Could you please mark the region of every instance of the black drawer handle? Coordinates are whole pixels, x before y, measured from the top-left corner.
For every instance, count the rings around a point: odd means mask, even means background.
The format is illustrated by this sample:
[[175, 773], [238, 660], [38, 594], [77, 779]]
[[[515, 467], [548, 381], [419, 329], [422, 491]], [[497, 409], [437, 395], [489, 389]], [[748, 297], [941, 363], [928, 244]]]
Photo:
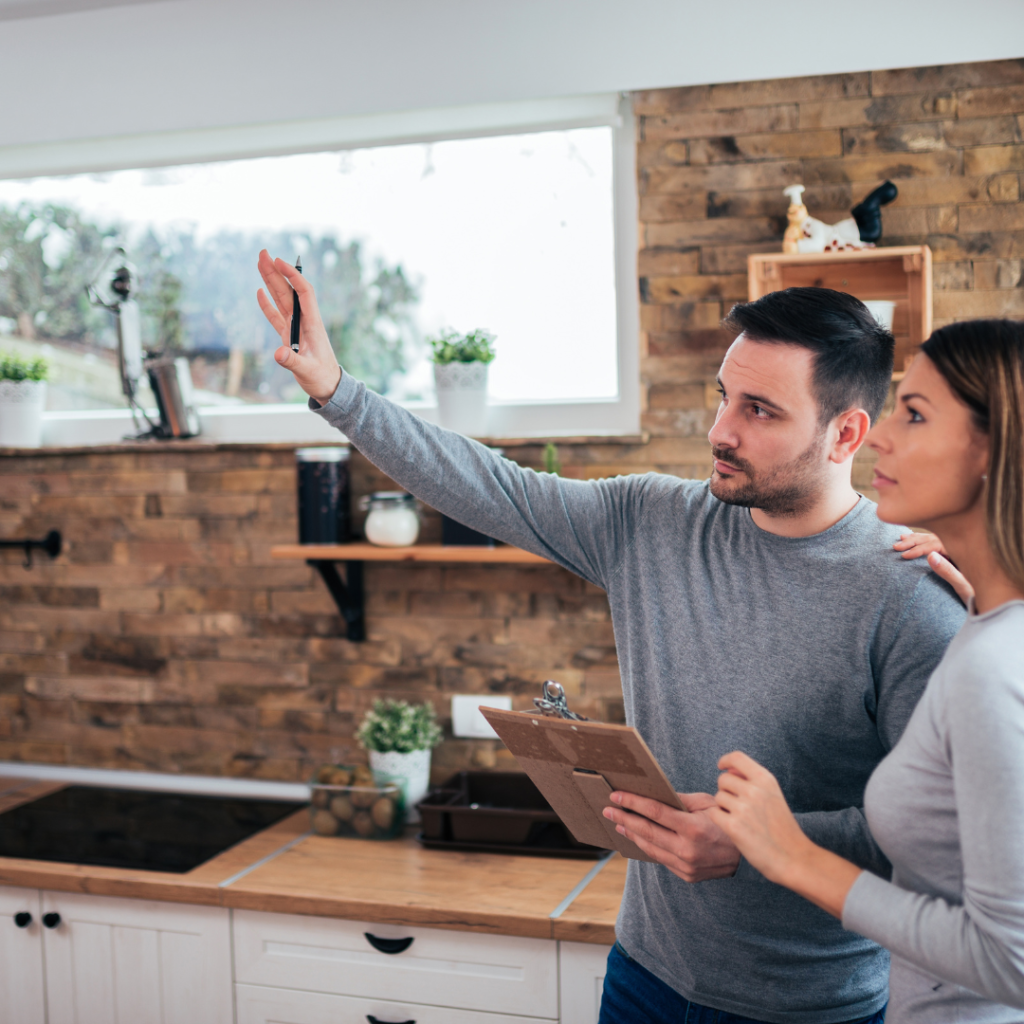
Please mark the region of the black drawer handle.
[[17, 927], [22, 928], [26, 928], [31, 925], [33, 919], [31, 913], [23, 911], [24, 912], [19, 912], [14, 915], [14, 921]]
[[366, 939], [374, 948], [383, 953], [391, 955], [402, 953], [412, 945], [414, 938], [412, 937], [397, 939], [380, 938], [370, 933], [364, 933]]
[[43, 915], [42, 921], [45, 927], [49, 929], [53, 929], [57, 927], [61, 924], [61, 917], [59, 913], [54, 912], [50, 912]]
[[383, 1022], [373, 1015], [367, 1015], [366, 1020], [371, 1024], [416, 1024], [416, 1020], [410, 1020], [403, 1022]]

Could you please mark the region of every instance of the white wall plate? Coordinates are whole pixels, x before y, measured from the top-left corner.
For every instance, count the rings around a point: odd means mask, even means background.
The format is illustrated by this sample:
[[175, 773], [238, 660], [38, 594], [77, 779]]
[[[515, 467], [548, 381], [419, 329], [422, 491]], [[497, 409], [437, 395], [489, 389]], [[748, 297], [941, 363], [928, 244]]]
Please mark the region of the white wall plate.
[[479, 711], [480, 706], [492, 707], [512, 711], [512, 698], [508, 696], [482, 696], [478, 694], [452, 696], [452, 713], [453, 733], [456, 738], [496, 738], [497, 734], [487, 722]]

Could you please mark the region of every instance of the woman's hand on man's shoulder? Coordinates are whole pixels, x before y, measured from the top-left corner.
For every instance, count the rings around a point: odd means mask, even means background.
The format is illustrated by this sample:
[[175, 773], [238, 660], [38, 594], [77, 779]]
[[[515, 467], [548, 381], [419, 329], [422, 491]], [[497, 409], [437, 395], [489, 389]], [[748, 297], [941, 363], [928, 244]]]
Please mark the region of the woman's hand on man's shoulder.
[[892, 546], [906, 560], [912, 560], [927, 556], [929, 566], [937, 575], [951, 586], [965, 606], [974, 595], [974, 589], [969, 582], [949, 559], [940, 539], [932, 533], [908, 531]]

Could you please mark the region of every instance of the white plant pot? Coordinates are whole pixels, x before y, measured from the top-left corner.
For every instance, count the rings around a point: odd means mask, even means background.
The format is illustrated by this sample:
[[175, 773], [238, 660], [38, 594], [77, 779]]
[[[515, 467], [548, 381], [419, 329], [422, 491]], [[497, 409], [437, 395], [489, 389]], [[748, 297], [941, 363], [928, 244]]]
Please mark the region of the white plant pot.
[[464, 363], [456, 362], [447, 364], [433, 364], [440, 422], [442, 426], [469, 436], [481, 436], [486, 434], [487, 424], [487, 398], [488, 364], [479, 362]]
[[407, 822], [412, 823], [419, 823], [420, 817], [414, 806], [427, 794], [429, 786], [431, 750], [427, 749], [405, 753], [369, 751], [369, 763], [377, 783], [394, 782], [402, 788], [407, 810]]
[[42, 415], [46, 398], [46, 381], [18, 381], [2, 380], [0, 384], [0, 447], [39, 447], [42, 439]]

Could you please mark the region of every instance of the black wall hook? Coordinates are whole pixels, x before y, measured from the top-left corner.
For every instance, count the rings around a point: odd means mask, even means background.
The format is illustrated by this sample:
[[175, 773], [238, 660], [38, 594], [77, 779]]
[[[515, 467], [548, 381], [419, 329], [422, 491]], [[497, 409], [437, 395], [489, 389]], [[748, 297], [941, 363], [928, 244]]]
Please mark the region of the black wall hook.
[[24, 567], [29, 570], [32, 565], [32, 549], [44, 550], [51, 558], [56, 558], [62, 551], [62, 538], [59, 531], [51, 530], [42, 540], [26, 539], [6, 539], [0, 540], [0, 549], [20, 549], [24, 551], [25, 558]]

